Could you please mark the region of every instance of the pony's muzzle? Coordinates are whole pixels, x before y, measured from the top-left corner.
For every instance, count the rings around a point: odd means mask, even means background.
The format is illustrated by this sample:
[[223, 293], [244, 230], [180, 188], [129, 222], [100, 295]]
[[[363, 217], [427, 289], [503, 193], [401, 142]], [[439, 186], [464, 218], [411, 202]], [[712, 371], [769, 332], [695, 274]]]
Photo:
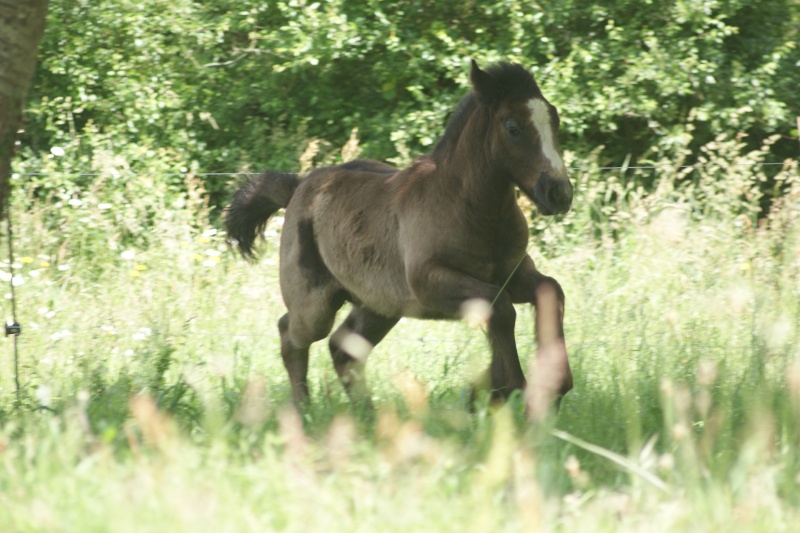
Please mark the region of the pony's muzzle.
[[573, 186], [567, 177], [559, 178], [553, 176], [545, 172], [540, 177], [533, 191], [533, 199], [541, 214], [546, 215], [554, 215], [568, 212], [571, 206], [573, 195]]

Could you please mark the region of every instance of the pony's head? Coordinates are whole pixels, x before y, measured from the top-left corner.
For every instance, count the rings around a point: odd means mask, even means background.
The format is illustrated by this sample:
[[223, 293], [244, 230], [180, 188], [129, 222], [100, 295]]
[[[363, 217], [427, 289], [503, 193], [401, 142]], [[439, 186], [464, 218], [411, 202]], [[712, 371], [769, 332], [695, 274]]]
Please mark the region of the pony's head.
[[559, 117], [555, 108], [544, 98], [531, 73], [518, 64], [502, 63], [481, 70], [473, 59], [470, 76], [477, 104], [488, 108], [489, 125], [487, 134], [491, 159], [536, 205], [540, 213], [547, 215], [565, 213], [570, 210], [573, 194], [573, 188], [562, 160], [558, 140]]

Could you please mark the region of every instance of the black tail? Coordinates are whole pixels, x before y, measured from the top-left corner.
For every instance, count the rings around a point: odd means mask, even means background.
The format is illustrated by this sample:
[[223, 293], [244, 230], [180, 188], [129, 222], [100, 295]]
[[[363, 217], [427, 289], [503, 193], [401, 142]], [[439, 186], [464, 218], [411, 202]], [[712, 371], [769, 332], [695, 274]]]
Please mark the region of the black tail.
[[229, 206], [226, 210], [225, 223], [227, 230], [227, 239], [229, 244], [237, 246], [241, 254], [246, 258], [254, 258], [254, 245], [258, 236], [262, 234], [268, 220], [278, 209], [286, 207], [300, 182], [298, 175], [293, 173], [267, 172], [251, 178], [237, 189]]

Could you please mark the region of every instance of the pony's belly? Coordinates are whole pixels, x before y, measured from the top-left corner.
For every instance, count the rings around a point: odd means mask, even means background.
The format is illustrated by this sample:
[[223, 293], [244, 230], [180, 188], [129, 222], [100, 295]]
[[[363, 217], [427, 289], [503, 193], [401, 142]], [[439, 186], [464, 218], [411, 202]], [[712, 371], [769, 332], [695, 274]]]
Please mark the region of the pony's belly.
[[339, 278], [339, 281], [350, 294], [353, 301], [377, 313], [387, 317], [411, 316], [406, 313], [406, 309], [413, 306], [413, 298], [407, 288], [398, 286], [384, 279], [374, 279], [370, 280], [371, 276], [366, 276], [361, 279], [348, 282]]
[[399, 302], [389, 298], [382, 298], [378, 295], [374, 293], [369, 293], [362, 298], [355, 294], [353, 299], [361, 305], [381, 315], [388, 317], [405, 317], [430, 320], [451, 319], [456, 319], [460, 317], [436, 311], [425, 307], [416, 300], [412, 298]]
[[386, 317], [405, 317], [425, 319], [449, 319], [458, 317], [437, 312], [423, 306], [414, 296], [406, 283], [404, 275], [398, 272], [390, 272], [378, 270], [363, 273], [355, 279], [345, 279], [338, 277], [338, 281], [350, 295], [353, 302]]
[[361, 283], [355, 284], [343, 284], [354, 302], [386, 317], [405, 317], [421, 319], [457, 319], [459, 315], [453, 315], [433, 310], [422, 305], [413, 295], [403, 279], [401, 287], [395, 286], [393, 287], [384, 280], [376, 280], [375, 284], [367, 286]]

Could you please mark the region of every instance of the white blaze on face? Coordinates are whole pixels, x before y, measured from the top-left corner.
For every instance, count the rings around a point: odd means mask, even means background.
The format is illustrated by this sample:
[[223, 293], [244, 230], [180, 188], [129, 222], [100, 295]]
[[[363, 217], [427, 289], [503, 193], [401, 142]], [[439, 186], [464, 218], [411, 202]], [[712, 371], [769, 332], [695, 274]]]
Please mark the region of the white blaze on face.
[[547, 105], [542, 99], [534, 98], [528, 102], [528, 106], [531, 111], [532, 122], [540, 137], [543, 153], [550, 163], [554, 171], [559, 174], [566, 175], [566, 168], [559, 154], [554, 141], [551, 120], [551, 116]]

